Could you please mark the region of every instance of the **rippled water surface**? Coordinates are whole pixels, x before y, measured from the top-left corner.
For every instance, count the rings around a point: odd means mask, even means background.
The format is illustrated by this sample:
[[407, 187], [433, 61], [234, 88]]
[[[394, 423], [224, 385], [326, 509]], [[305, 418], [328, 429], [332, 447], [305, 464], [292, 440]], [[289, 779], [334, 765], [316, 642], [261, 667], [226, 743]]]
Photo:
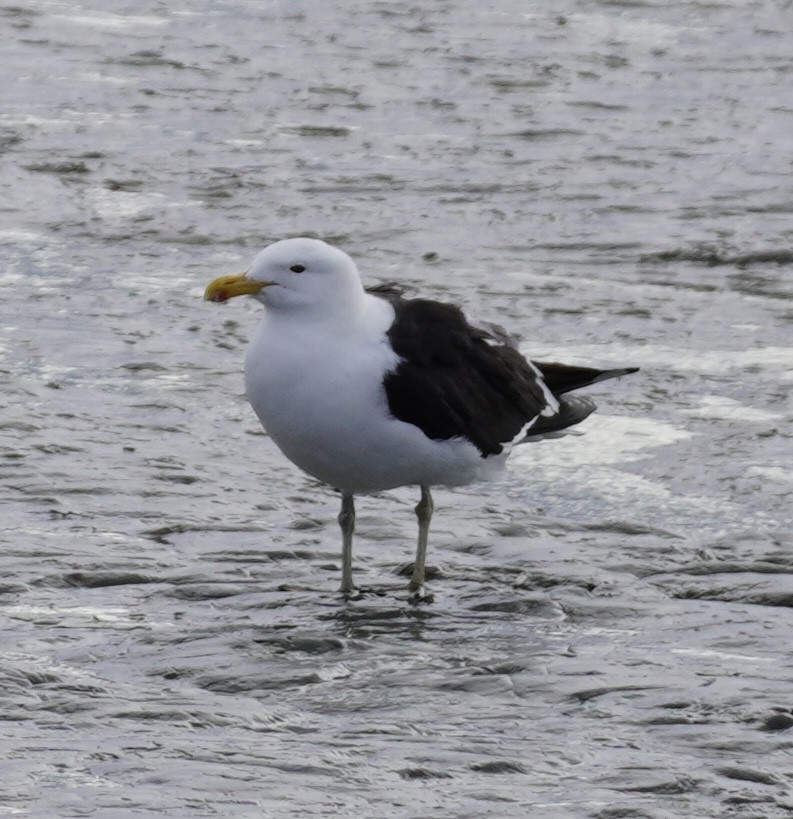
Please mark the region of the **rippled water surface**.
[[[43, 2], [0, 7], [3, 299], [0, 344], [2, 505], [0, 814], [40, 817], [215, 816], [240, 817], [784, 817], [793, 815], [793, 535], [791, 526], [793, 385], [793, 121], [790, 2], [373, 2]], [[507, 325], [537, 359], [642, 367], [641, 374], [591, 390], [601, 407], [577, 435], [522, 448], [495, 483], [437, 492], [430, 551], [432, 603], [411, 604], [400, 573], [412, 557], [417, 493], [410, 488], [360, 500], [355, 568], [365, 593], [347, 603], [339, 598], [338, 498], [288, 465], [262, 433], [242, 394], [242, 357], [259, 308], [255, 303], [205, 304], [200, 295], [209, 278], [244, 268], [261, 245], [305, 232], [332, 240], [356, 257], [368, 283], [397, 279], [419, 294], [456, 300], [473, 316]]]

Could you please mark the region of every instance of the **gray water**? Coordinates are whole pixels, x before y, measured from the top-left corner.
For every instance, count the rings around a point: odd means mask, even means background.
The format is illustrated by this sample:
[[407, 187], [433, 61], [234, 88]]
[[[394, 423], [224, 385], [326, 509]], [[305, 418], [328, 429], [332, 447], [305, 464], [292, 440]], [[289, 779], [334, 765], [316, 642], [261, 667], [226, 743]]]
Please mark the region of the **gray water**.
[[[793, 536], [791, 532], [793, 323], [793, 6], [786, 2], [403, 2], [41, 2], [0, 8], [2, 200], [1, 461], [0, 814], [39, 817], [674, 817], [787, 817], [793, 815]], [[430, 547], [432, 603], [411, 604], [400, 571], [412, 559], [417, 492], [406, 489], [360, 500], [355, 578], [368, 592], [346, 603], [339, 596], [338, 497], [292, 468], [263, 435], [242, 394], [242, 357], [260, 306], [243, 300], [221, 307], [200, 300], [210, 278], [245, 268], [257, 249], [276, 238], [307, 233], [334, 241], [357, 259], [368, 284], [396, 279], [421, 295], [448, 299], [521, 335], [523, 350], [539, 359], [642, 367], [641, 374], [591, 390], [601, 408], [576, 435], [522, 448], [498, 481], [437, 493]]]

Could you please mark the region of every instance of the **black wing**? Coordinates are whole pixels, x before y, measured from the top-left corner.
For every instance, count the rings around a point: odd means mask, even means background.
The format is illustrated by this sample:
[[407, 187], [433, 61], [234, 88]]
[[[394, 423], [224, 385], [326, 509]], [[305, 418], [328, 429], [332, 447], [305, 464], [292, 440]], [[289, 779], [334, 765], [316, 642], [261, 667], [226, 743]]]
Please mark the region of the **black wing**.
[[[461, 310], [453, 306], [424, 299], [404, 299], [390, 287], [372, 293], [390, 301], [395, 310], [395, 319], [387, 335], [401, 362], [383, 378], [390, 411], [397, 419], [416, 425], [431, 439], [466, 438], [478, 448], [483, 457], [499, 453], [523, 431], [526, 438], [561, 430], [581, 421], [597, 408], [589, 398], [561, 397], [564, 393], [599, 381], [633, 372], [634, 368], [615, 370], [600, 370], [556, 364], [531, 364], [518, 352], [514, 339], [498, 328], [482, 329], [470, 325]], [[552, 406], [544, 385], [557, 400], [559, 409]]]
[[389, 298], [395, 309], [395, 320], [388, 332], [390, 342], [401, 361], [383, 380], [391, 413], [398, 419], [416, 425], [431, 439], [445, 440], [458, 437], [469, 439], [484, 456], [502, 452], [504, 444], [510, 442], [549, 405], [539, 375], [517, 350], [491, 333], [471, 326], [457, 307], [422, 299], [401, 300], [389, 293]]

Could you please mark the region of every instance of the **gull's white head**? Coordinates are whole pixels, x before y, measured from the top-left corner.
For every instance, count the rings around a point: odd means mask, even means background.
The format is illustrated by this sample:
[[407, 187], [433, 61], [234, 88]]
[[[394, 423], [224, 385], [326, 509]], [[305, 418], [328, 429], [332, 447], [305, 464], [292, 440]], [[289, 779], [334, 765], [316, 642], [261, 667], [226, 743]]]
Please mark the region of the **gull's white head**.
[[353, 309], [364, 292], [356, 266], [346, 253], [320, 240], [307, 238], [284, 239], [268, 246], [257, 255], [247, 273], [221, 277], [208, 284], [204, 298], [213, 301], [224, 301], [237, 295], [251, 295], [273, 310], [300, 310], [306, 312], [326, 313], [339, 310], [346, 305]]

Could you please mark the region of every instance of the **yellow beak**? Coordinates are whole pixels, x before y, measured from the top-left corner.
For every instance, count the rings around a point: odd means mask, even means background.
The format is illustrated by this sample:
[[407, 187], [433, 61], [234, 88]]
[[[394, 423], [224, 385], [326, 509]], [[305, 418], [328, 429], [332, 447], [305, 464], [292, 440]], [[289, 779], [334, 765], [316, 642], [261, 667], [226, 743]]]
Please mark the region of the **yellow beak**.
[[244, 273], [221, 276], [212, 281], [207, 287], [204, 294], [205, 300], [216, 302], [223, 302], [231, 298], [242, 295], [252, 295], [257, 293], [262, 289], [272, 284], [272, 282], [249, 279]]

